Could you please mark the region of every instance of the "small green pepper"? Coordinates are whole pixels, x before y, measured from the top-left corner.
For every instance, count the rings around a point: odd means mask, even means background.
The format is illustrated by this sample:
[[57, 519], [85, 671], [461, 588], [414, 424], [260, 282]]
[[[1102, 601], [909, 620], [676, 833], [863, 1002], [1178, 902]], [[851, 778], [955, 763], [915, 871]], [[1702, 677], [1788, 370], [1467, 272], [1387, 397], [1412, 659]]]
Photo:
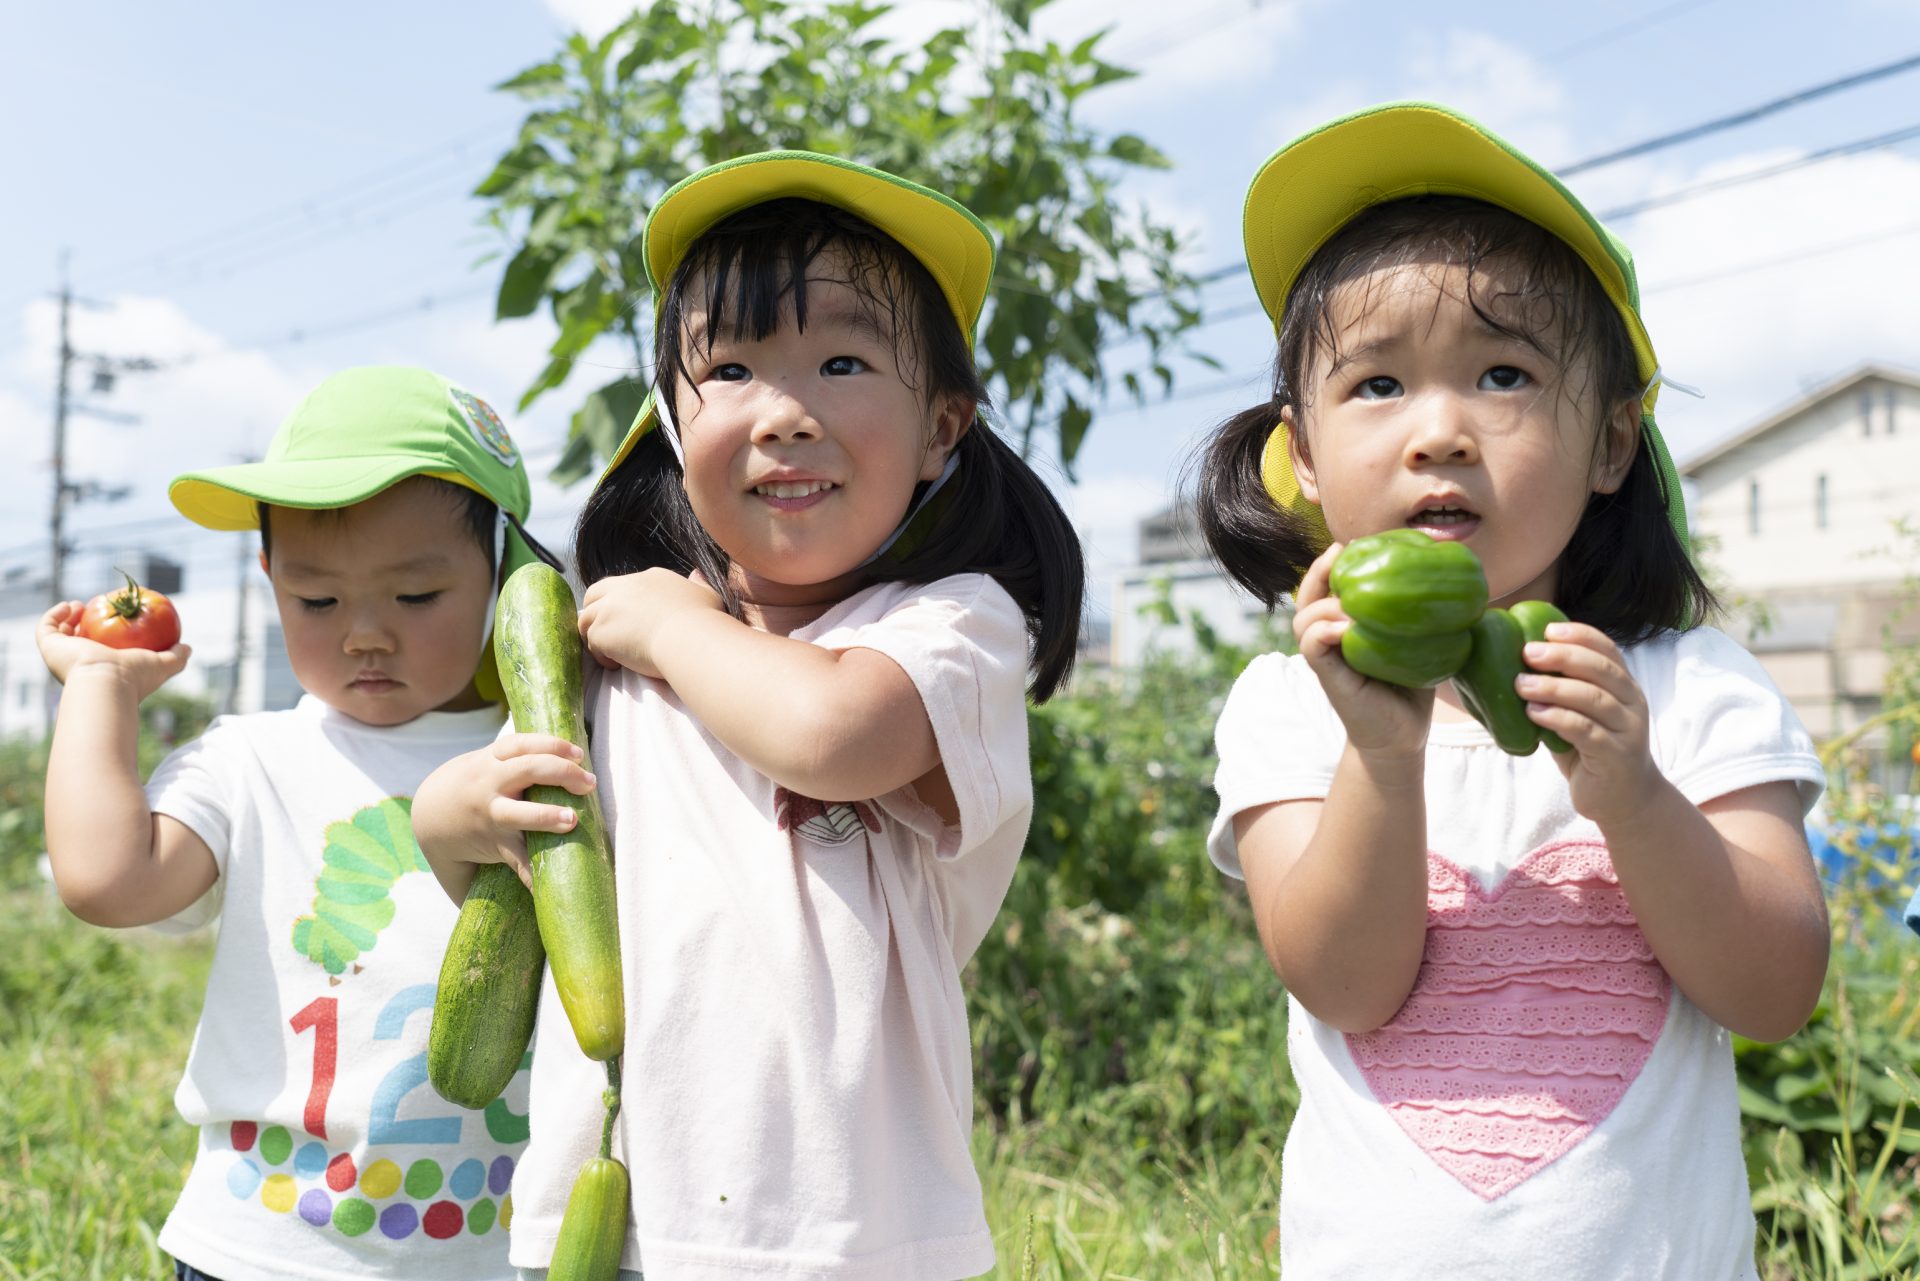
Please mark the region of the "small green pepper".
[[1522, 601], [1507, 609], [1487, 609], [1472, 629], [1471, 654], [1453, 678], [1466, 709], [1488, 729], [1501, 749], [1513, 755], [1530, 755], [1541, 742], [1556, 753], [1572, 750], [1557, 734], [1539, 727], [1527, 717], [1526, 704], [1515, 689], [1515, 678], [1528, 669], [1521, 655], [1526, 642], [1543, 640], [1547, 625], [1568, 620], [1558, 608], [1546, 601]]
[[1372, 678], [1410, 688], [1428, 688], [1442, 683], [1468, 661], [1472, 643], [1470, 630], [1487, 605], [1487, 586], [1478, 558], [1463, 543], [1438, 541], [1415, 529], [1394, 529], [1356, 539], [1344, 548], [1331, 568], [1330, 585], [1352, 623], [1340, 639], [1343, 658], [1355, 670]]

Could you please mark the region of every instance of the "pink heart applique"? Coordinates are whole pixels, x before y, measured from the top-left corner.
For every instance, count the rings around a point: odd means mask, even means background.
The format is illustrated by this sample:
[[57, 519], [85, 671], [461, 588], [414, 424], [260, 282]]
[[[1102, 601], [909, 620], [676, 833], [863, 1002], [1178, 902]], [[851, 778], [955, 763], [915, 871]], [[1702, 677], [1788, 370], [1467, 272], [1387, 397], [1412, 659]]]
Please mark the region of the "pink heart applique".
[[1642, 1069], [1665, 1023], [1671, 999], [1670, 979], [1656, 959], [1622, 893], [1604, 843], [1566, 841], [1534, 850], [1488, 895], [1469, 872], [1430, 852], [1426, 952], [1412, 992], [1393, 1020], [1374, 1032], [1347, 1036], [1350, 1051], [1373, 1092], [1403, 1131], [1439, 1166], [1484, 1199], [1493, 1200], [1519, 1185], [1578, 1144], [1611, 1112]]

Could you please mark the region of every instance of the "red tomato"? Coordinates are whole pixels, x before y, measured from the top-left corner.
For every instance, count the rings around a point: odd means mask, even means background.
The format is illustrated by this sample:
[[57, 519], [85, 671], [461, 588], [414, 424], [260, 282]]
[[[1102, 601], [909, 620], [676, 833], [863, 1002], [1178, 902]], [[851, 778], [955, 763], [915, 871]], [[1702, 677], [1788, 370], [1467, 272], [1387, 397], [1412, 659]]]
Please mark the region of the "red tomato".
[[141, 587], [128, 575], [125, 590], [93, 597], [84, 608], [77, 630], [79, 635], [116, 649], [138, 648], [165, 652], [179, 642], [182, 629], [172, 602], [160, 593]]

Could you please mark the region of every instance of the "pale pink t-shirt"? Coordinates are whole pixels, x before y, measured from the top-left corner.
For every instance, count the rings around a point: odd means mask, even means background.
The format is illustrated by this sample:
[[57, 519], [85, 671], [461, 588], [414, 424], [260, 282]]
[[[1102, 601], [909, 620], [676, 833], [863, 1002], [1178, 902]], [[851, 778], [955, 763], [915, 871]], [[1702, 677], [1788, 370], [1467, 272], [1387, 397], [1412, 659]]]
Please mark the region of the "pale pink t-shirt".
[[[919, 689], [958, 806], [958, 826], [947, 826], [907, 788], [857, 804], [827, 805], [787, 793], [708, 734], [664, 683], [622, 671], [607, 674], [589, 695], [593, 763], [614, 844], [627, 1021], [623, 1100], [614, 1151], [631, 1169], [633, 1222], [622, 1264], [654, 1281], [719, 1281], [763, 1277], [841, 1281], [952, 1281], [991, 1270], [996, 1258], [969, 1149], [972, 1120], [970, 1040], [959, 974], [998, 912], [1024, 842], [1032, 804], [1024, 689], [1027, 648], [1023, 614], [992, 578], [969, 573], [925, 585], [884, 584], [861, 591], [792, 636], [831, 649], [871, 648], [895, 660]], [[523, 1269], [547, 1266], [576, 1169], [598, 1149], [604, 1068], [580, 1054], [549, 978], [542, 996], [531, 1091], [532, 1140], [515, 1176], [511, 1260]]]
[[[1301, 1099], [1284, 1147], [1280, 1202], [1282, 1271], [1289, 1281], [1479, 1277], [1548, 1281], [1750, 1281], [1754, 1242], [1730, 1037], [1671, 983], [1639, 931], [1594, 824], [1574, 811], [1566, 783], [1548, 751], [1510, 757], [1476, 721], [1434, 723], [1425, 749], [1430, 927], [1415, 993], [1383, 1029], [1347, 1037], [1289, 998], [1288, 1054]], [[1825, 779], [1807, 732], [1756, 661], [1722, 632], [1704, 626], [1625, 648], [1626, 665], [1648, 699], [1652, 758], [1677, 789], [1697, 805], [1761, 783], [1792, 781], [1810, 807]], [[1277, 801], [1326, 797], [1345, 743], [1345, 730], [1303, 658], [1272, 654], [1255, 660], [1235, 684], [1217, 725], [1219, 810], [1207, 848], [1221, 871], [1241, 876], [1233, 815]]]

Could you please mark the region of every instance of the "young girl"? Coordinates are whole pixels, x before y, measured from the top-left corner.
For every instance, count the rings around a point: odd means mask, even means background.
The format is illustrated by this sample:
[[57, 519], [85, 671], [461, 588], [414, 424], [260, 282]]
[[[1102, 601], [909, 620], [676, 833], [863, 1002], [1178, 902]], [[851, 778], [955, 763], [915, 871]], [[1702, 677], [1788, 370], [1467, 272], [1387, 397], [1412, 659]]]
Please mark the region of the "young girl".
[[[1776, 1040], [1797, 1030], [1817, 1000], [1828, 950], [1822, 899], [1800, 823], [1823, 781], [1807, 735], [1754, 660], [1700, 620], [1714, 604], [1690, 561], [1678, 483], [1651, 413], [1660, 373], [1641, 322], [1631, 257], [1552, 176], [1470, 121], [1432, 105], [1399, 103], [1339, 120], [1277, 152], [1252, 183], [1244, 217], [1249, 265], [1279, 337], [1274, 397], [1219, 427], [1202, 458], [1199, 511], [1209, 543], [1235, 578], [1268, 604], [1293, 591], [1299, 655], [1261, 657], [1238, 680], [1218, 724], [1220, 812], [1209, 839], [1215, 864], [1245, 881], [1268, 957], [1289, 991], [1290, 1055], [1302, 1099], [1285, 1146], [1280, 1214], [1287, 1281], [1356, 1277], [1745, 1278], [1756, 1274], [1729, 1033]], [[1329, 586], [1329, 565], [1347, 540], [1401, 526], [1467, 544], [1483, 563], [1493, 605], [1551, 599], [1571, 617], [1525, 650], [1527, 715], [1573, 749], [1510, 757], [1463, 711], [1455, 690], [1407, 691], [1358, 676], [1339, 656], [1346, 616]]]
[[[643, 246], [656, 297], [656, 390], [580, 515], [576, 555], [587, 584], [580, 632], [606, 674], [588, 694], [593, 774], [560, 741], [521, 734], [451, 764], [419, 791], [415, 825], [444, 882], [457, 891], [478, 861], [524, 861], [521, 830], [566, 831], [570, 813], [514, 799], [534, 782], [601, 790], [616, 857], [628, 1035], [616, 1150], [632, 1169], [632, 1224], [623, 1265], [655, 1280], [782, 1276], [943, 1280], [987, 1272], [996, 1260], [971, 1159], [970, 1042], [959, 975], [998, 910], [1025, 838], [1031, 805], [1024, 688], [1031, 644], [1034, 698], [1051, 695], [1071, 667], [1083, 589], [1077, 538], [1042, 482], [979, 418], [986, 398], [969, 350], [992, 270], [993, 242], [973, 215], [937, 193], [841, 160], [790, 151], [749, 157], [700, 172], [666, 194], [650, 214]], [[550, 982], [543, 996], [532, 1087], [532, 1143], [515, 1179], [512, 1261], [537, 1270], [549, 1261], [574, 1173], [599, 1144], [603, 1069], [577, 1050]]]

